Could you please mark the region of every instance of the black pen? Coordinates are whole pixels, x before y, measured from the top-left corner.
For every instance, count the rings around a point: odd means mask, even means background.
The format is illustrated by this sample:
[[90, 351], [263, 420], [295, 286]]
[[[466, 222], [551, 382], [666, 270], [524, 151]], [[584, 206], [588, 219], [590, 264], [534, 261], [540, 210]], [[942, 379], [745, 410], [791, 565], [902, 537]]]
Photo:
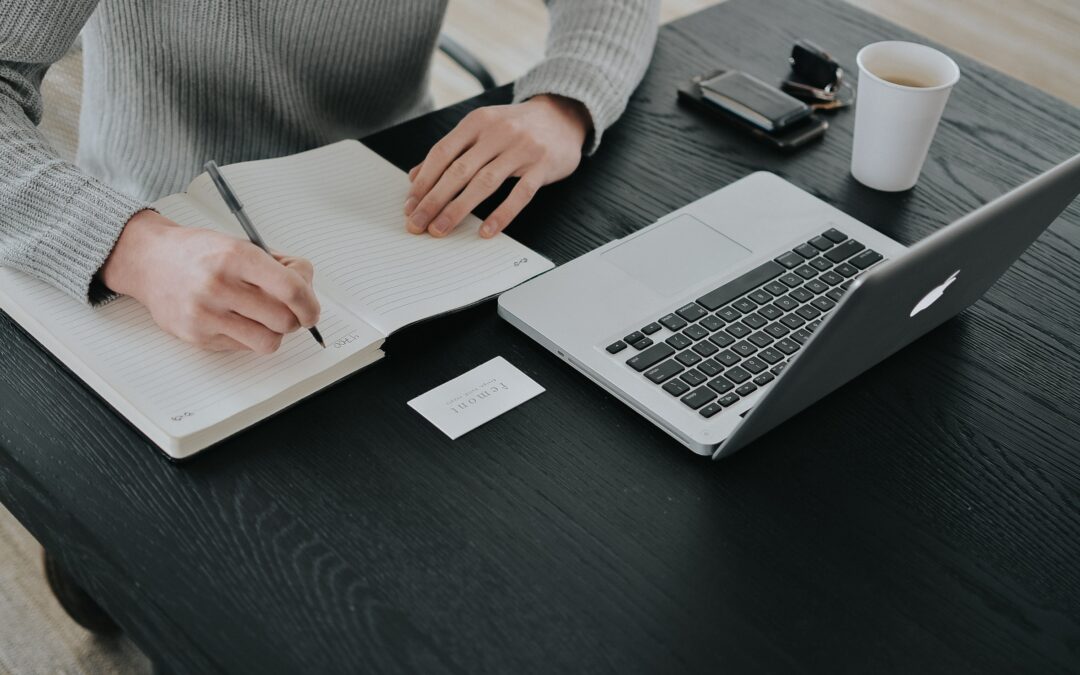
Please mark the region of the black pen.
[[[252, 243], [259, 247], [269, 255], [273, 256], [268, 247], [246, 214], [240, 201], [231, 189], [214, 161], [210, 159], [204, 167], [225, 203], [236, 218]], [[312, 326], [308, 330], [315, 340], [325, 349], [326, 345], [316, 326]]]

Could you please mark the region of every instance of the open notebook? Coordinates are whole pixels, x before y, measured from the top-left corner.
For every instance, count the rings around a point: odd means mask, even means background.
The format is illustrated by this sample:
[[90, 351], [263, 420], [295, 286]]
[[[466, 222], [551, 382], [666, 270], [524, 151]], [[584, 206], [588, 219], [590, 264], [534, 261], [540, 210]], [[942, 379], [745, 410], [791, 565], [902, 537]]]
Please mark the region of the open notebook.
[[[0, 268], [0, 306], [128, 420], [173, 458], [184, 458], [268, 416], [382, 357], [381, 344], [388, 335], [408, 324], [481, 301], [553, 267], [552, 263], [503, 234], [487, 240], [478, 237], [479, 220], [471, 216], [449, 236], [441, 239], [406, 233], [402, 208], [409, 185], [407, 175], [357, 141], [345, 141], [288, 157], [225, 166], [222, 170], [270, 247], [312, 260], [316, 270], [315, 290], [323, 309], [319, 327], [329, 348], [321, 349], [305, 330], [289, 334], [276, 354], [265, 356], [236, 352], [208, 353], [161, 332], [145, 309], [131, 298], [120, 298], [99, 308], [89, 308], [46, 284], [15, 271]], [[244, 237], [207, 175], [201, 174], [182, 193], [163, 198], [153, 205], [163, 214], [184, 225], [211, 228]]]

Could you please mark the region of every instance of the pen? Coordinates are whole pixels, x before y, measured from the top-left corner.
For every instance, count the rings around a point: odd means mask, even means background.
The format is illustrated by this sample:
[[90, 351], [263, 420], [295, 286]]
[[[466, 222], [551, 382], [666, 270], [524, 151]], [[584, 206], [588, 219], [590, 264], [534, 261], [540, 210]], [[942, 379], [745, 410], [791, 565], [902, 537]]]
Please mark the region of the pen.
[[[214, 161], [210, 160], [203, 165], [217, 189], [223, 200], [236, 218], [252, 243], [259, 247], [269, 255], [273, 256], [268, 247], [246, 214], [240, 201], [230, 187]], [[308, 330], [315, 340], [325, 349], [326, 345], [316, 326], [312, 326]]]

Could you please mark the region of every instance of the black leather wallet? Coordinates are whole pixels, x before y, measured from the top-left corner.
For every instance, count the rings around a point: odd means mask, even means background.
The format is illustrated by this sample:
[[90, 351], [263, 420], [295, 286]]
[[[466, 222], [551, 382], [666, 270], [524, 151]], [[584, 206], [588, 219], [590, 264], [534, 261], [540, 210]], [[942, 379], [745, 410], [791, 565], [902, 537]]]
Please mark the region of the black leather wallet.
[[699, 82], [702, 95], [705, 99], [752, 124], [761, 128], [768, 132], [775, 132], [808, 116], [812, 110], [805, 103], [739, 70], [730, 70]]

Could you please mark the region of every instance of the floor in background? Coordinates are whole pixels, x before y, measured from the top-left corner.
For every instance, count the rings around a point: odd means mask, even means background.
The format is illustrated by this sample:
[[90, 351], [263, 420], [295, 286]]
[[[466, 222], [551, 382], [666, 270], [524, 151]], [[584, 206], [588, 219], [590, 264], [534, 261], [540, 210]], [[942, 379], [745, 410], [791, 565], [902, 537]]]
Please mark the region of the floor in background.
[[[856, 4], [961, 52], [984, 61], [1076, 105], [1080, 103], [1080, 2], [1072, 0], [851, 0]], [[125, 639], [99, 641], [71, 622], [54, 600], [42, 576], [40, 547], [6, 510], [0, 507], [0, 673], [149, 673], [148, 661]], [[491, 0], [451, 0], [446, 30], [485, 62], [500, 83], [510, 81], [528, 69], [542, 55], [547, 13], [541, 0], [499, 0], [497, 13]], [[52, 114], [79, 90], [80, 63], [72, 59], [51, 70], [46, 85], [47, 130], [68, 157], [73, 151], [75, 117], [70, 114]], [[438, 105], [446, 105], [478, 92], [477, 84], [440, 54], [434, 70], [433, 87]], [[707, 0], [663, 0], [662, 20], [673, 19], [714, 3]]]

